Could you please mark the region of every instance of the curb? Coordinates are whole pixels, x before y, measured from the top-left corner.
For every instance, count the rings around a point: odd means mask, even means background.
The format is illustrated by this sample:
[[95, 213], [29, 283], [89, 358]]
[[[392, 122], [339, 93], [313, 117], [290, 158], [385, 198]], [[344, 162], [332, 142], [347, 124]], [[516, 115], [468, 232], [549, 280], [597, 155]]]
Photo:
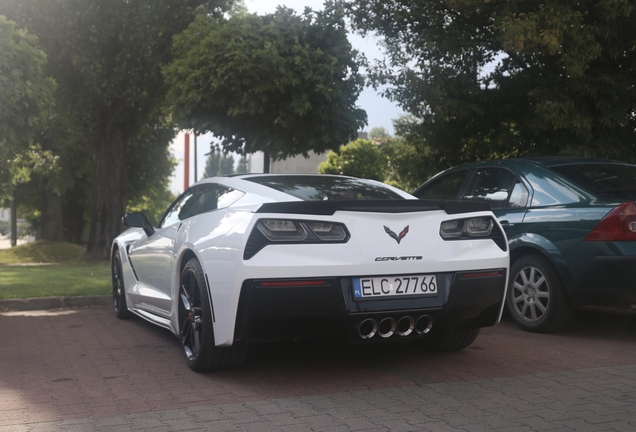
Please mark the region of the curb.
[[112, 305], [112, 296], [106, 295], [101, 296], [67, 296], [51, 297], [33, 298], [11, 299], [4, 299], [0, 300], [0, 309], [5, 310], [21, 311], [40, 310], [78, 307], [99, 306], [108, 306]]

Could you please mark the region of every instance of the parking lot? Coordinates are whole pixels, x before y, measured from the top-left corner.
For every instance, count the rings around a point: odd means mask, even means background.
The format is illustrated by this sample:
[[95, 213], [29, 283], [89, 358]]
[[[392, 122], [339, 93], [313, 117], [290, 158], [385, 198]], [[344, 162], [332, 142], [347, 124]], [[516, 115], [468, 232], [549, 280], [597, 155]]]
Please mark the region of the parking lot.
[[543, 335], [522, 332], [506, 320], [496, 327], [483, 329], [475, 344], [461, 352], [428, 354], [411, 345], [331, 346], [302, 343], [282, 343], [252, 347], [246, 366], [238, 370], [205, 374], [192, 373], [183, 361], [179, 341], [167, 331], [137, 319], [118, 321], [109, 308], [95, 308], [26, 312], [5, 312], [0, 315], [0, 431], [101, 430], [335, 431], [378, 430], [412, 431], [420, 430], [443, 431], [635, 430], [636, 426], [636, 321], [632, 312], [612, 313], [596, 310], [579, 311], [571, 328], [559, 334]]

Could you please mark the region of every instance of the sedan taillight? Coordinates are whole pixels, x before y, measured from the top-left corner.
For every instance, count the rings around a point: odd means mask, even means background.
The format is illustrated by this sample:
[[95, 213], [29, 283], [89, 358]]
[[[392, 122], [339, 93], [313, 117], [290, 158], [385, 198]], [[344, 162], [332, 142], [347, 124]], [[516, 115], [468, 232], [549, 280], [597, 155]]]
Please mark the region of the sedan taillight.
[[588, 234], [584, 240], [585, 242], [600, 241], [636, 241], [636, 205], [633, 201], [629, 201], [615, 208], [603, 217], [593, 230]]

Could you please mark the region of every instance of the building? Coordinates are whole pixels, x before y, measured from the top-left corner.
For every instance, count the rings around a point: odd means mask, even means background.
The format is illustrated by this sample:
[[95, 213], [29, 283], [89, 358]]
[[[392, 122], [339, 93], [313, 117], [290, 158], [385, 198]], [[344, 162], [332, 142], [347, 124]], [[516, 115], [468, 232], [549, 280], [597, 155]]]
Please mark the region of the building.
[[[309, 152], [309, 159], [301, 155], [281, 160], [272, 160], [270, 163], [270, 172], [277, 174], [317, 174], [319, 164], [327, 159], [327, 153], [318, 154], [314, 152]], [[262, 152], [257, 152], [249, 155], [249, 167], [248, 172], [253, 173], [263, 173], [263, 168], [264, 156]]]
[[[270, 173], [279, 174], [317, 174], [319, 164], [327, 160], [328, 151], [320, 154], [310, 151], [308, 159], [301, 155], [281, 160], [272, 160], [270, 163]], [[263, 173], [263, 168], [264, 156], [262, 152], [256, 152], [249, 156], [249, 163], [248, 173]], [[368, 139], [368, 133], [360, 130], [357, 137], [359, 139]]]

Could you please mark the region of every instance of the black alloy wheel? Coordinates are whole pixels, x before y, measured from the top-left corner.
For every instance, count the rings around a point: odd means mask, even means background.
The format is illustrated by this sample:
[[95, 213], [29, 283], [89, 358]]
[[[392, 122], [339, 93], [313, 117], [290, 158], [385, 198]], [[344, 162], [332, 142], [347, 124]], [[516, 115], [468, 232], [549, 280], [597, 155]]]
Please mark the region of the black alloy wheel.
[[121, 258], [117, 249], [113, 254], [113, 257], [111, 261], [110, 272], [113, 285], [113, 308], [115, 311], [115, 315], [117, 318], [124, 319], [128, 318], [132, 315], [128, 309], [128, 305], [126, 303], [126, 293], [124, 285], [124, 276], [121, 268]]
[[111, 262], [112, 293], [113, 299], [113, 306], [116, 316], [121, 319], [129, 318], [132, 314], [128, 311], [125, 293], [125, 289], [123, 279], [123, 275], [120, 255], [117, 249], [113, 254]]
[[179, 335], [187, 362], [190, 368], [198, 372], [227, 369], [240, 366], [244, 361], [247, 347], [243, 345], [219, 348], [215, 346], [213, 323], [208, 293], [203, 272], [198, 260], [194, 258], [187, 262], [181, 274], [178, 303]]

